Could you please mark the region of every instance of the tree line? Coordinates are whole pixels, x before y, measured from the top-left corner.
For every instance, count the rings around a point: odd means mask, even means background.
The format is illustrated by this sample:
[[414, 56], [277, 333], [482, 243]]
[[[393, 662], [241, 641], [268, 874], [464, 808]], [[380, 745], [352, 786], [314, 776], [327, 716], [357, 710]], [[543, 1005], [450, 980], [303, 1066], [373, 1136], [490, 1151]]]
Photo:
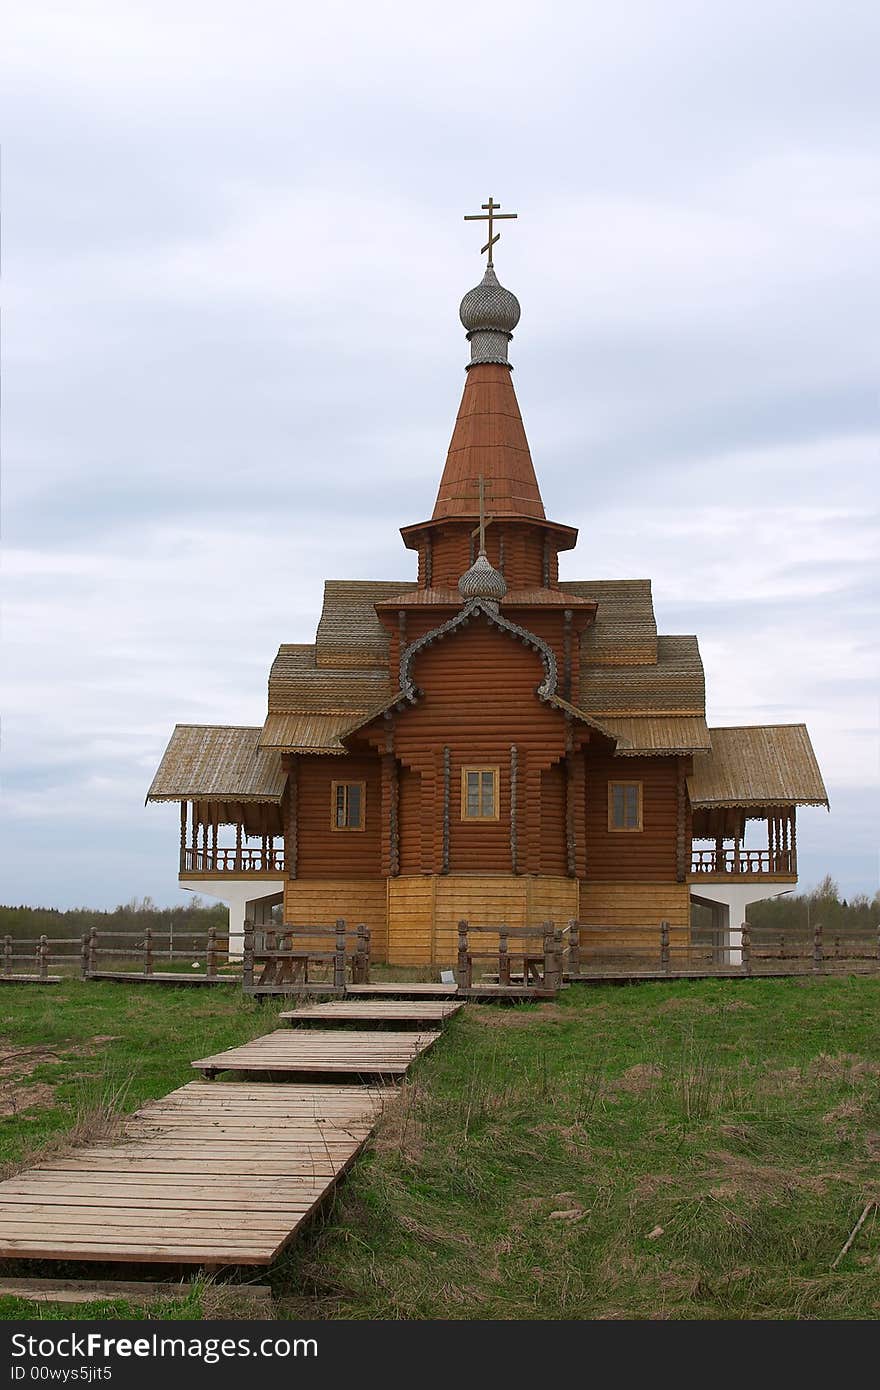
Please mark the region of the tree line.
[[206, 903], [195, 895], [190, 903], [176, 907], [159, 908], [151, 898], [134, 899], [111, 910], [100, 910], [81, 907], [63, 910], [51, 908], [22, 906], [0, 906], [0, 938], [9, 935], [16, 939], [33, 939], [40, 936], [69, 938], [82, 935], [94, 927], [103, 932], [142, 932], [147, 926], [157, 932], [167, 932], [171, 928], [182, 931], [205, 932], [213, 926], [219, 934], [225, 934], [228, 924], [228, 908], [222, 903]]

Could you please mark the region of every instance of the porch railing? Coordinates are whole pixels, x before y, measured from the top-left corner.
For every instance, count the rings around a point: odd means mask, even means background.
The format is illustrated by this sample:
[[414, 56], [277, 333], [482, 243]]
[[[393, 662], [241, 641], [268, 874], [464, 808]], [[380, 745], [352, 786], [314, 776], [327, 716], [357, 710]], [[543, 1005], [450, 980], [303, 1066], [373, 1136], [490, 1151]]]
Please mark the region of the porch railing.
[[230, 874], [284, 873], [284, 848], [243, 847], [239, 848], [188, 848], [182, 852], [180, 872]]
[[738, 849], [731, 847], [720, 850], [714, 848], [693, 850], [691, 868], [693, 874], [745, 876], [776, 875], [796, 877], [796, 868], [793, 851], [789, 849]]

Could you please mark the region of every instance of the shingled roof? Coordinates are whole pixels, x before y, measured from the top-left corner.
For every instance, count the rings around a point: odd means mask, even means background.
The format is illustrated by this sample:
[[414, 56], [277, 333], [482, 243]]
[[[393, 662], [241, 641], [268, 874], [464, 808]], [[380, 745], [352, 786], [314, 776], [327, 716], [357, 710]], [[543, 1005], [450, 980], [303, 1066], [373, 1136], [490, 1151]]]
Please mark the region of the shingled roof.
[[281, 803], [287, 777], [277, 752], [261, 750], [258, 744], [261, 731], [258, 727], [230, 726], [176, 725], [147, 795], [147, 801], [190, 800], [233, 802], [262, 802]]
[[628, 717], [602, 716], [601, 725], [618, 740], [616, 751], [617, 756], [660, 755], [682, 755], [708, 752], [711, 745], [710, 732], [703, 716]]
[[268, 713], [312, 712], [325, 714], [348, 710], [356, 711], [370, 709], [391, 696], [392, 683], [387, 670], [365, 666], [341, 667], [317, 665], [315, 645], [285, 644], [280, 647], [270, 672]]
[[604, 719], [605, 715], [638, 716], [668, 714], [705, 715], [705, 689], [704, 674], [696, 637], [689, 636], [661, 636], [657, 638], [657, 662], [653, 665], [593, 665], [586, 659], [582, 662], [580, 698], [578, 703], [583, 709]]
[[323, 609], [316, 636], [315, 661], [318, 667], [378, 667], [388, 663], [389, 636], [379, 620], [375, 610], [375, 603], [394, 597], [408, 595], [418, 587], [415, 583], [403, 581], [371, 581], [327, 580], [324, 587]]
[[598, 603], [596, 622], [586, 632], [582, 640], [582, 657], [584, 662], [593, 665], [653, 664], [657, 659], [657, 631], [652, 598], [651, 581], [646, 579], [620, 580], [560, 581], [561, 591]]
[[731, 727], [711, 729], [712, 752], [695, 761], [693, 775], [687, 780], [690, 799], [694, 809], [710, 809], [715, 807], [784, 806], [807, 804], [828, 806], [828, 797], [806, 727], [802, 724]]

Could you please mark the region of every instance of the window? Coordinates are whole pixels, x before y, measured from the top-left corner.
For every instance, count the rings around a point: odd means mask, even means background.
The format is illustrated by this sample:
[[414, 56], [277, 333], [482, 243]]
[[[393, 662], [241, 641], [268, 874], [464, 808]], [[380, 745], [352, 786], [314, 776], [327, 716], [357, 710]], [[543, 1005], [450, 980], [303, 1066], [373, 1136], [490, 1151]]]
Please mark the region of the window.
[[642, 809], [642, 782], [610, 782], [608, 788], [608, 831], [643, 831]]
[[334, 781], [331, 785], [331, 829], [341, 831], [350, 830], [363, 831], [365, 824], [365, 782], [348, 782]]
[[462, 819], [485, 820], [495, 820], [499, 819], [498, 794], [499, 769], [495, 767], [467, 767], [462, 769], [461, 806]]

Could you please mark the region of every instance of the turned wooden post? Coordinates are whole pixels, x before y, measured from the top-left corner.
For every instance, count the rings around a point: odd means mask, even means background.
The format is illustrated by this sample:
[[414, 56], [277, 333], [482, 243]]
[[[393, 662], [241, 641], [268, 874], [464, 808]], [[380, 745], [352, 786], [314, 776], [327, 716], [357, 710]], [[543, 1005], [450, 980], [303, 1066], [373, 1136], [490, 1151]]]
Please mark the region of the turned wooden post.
[[499, 984], [510, 986], [510, 981], [510, 965], [508, 945], [508, 932], [506, 926], [500, 926], [499, 931], [498, 960]]
[[44, 933], [40, 938], [38, 950], [39, 976], [41, 982], [45, 982], [48, 977], [49, 953], [49, 948], [47, 936]]
[[97, 971], [97, 951], [98, 933], [97, 928], [93, 926], [90, 930], [89, 934], [88, 949], [88, 972], [91, 977]]
[[81, 939], [80, 966], [80, 974], [82, 979], [88, 979], [88, 944], [89, 940], [88, 933], [83, 933]]
[[664, 973], [669, 974], [671, 968], [670, 951], [669, 924], [667, 920], [662, 920], [660, 926], [660, 958], [661, 968]]
[[334, 987], [344, 993], [346, 982], [346, 925], [344, 919], [337, 919], [335, 924], [336, 932], [336, 942], [334, 958]]
[[212, 977], [216, 975], [216, 928], [212, 926], [208, 929], [206, 955], [206, 973], [208, 977]]
[[[11, 935], [7, 934], [4, 939], [3, 960], [3, 971], [4, 975], [10, 975], [13, 973], [12, 948], [12, 939]], [[878, 944], [880, 944], [880, 938], [878, 938]]]
[[254, 979], [254, 940], [255, 930], [253, 921], [246, 919], [244, 923], [244, 932], [242, 966], [242, 976], [244, 989], [252, 988]]
[[573, 976], [580, 975], [580, 923], [575, 919], [570, 919], [568, 924], [569, 928], [568, 967], [568, 973]]
[[240, 820], [236, 825], [235, 863], [235, 870], [240, 873], [242, 869], [242, 826]]
[[365, 924], [361, 923], [356, 926], [356, 934], [357, 940], [355, 956], [352, 969], [352, 977], [353, 983], [369, 983], [369, 933]]
[[153, 975], [153, 953], [152, 928], [148, 926], [145, 930], [144, 939], [143, 968], [145, 977]]
[[471, 984], [471, 964], [469, 959], [468, 940], [468, 921], [460, 920], [458, 926], [458, 950], [456, 976], [458, 989], [469, 989]]
[[742, 973], [746, 975], [751, 975], [752, 971], [751, 954], [751, 945], [750, 926], [745, 920], [741, 925], [741, 959]]
[[814, 928], [813, 937], [813, 955], [812, 968], [817, 971], [821, 970], [823, 961], [822, 928], [821, 922], [817, 922]]
[[562, 931], [554, 926], [553, 922], [545, 923], [546, 930], [545, 941], [544, 988], [557, 993], [562, 983], [562, 956], [563, 944]]

